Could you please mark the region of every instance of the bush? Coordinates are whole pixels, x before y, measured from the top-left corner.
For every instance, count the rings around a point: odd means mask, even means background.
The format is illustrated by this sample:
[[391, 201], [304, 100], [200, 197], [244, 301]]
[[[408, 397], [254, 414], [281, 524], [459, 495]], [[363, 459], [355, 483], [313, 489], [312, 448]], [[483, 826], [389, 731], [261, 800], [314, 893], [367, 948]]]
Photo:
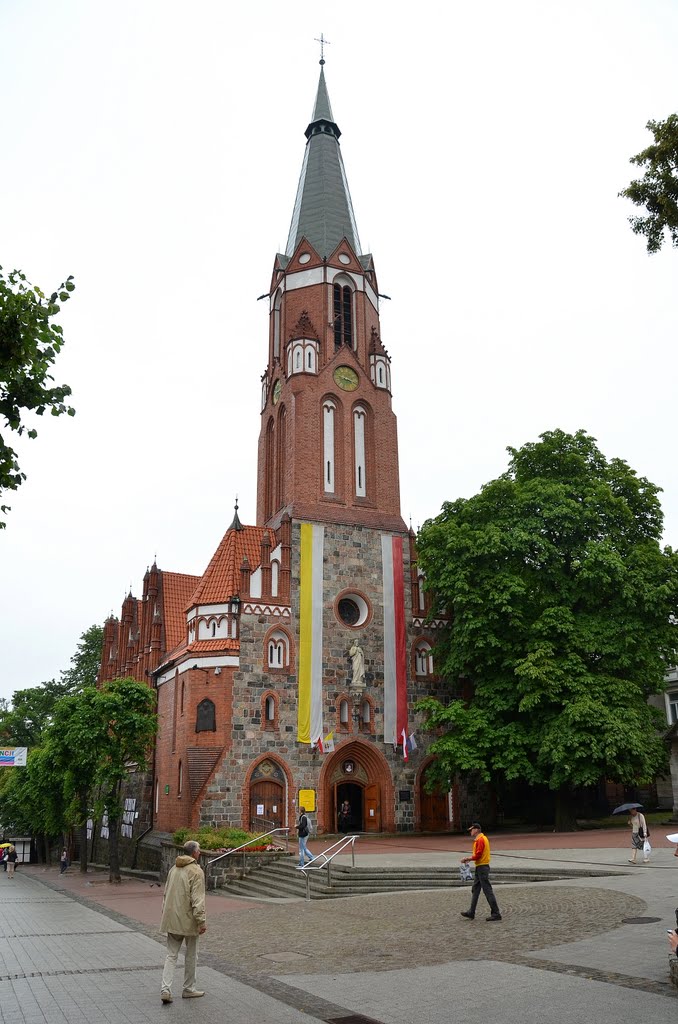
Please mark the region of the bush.
[[[206, 850], [234, 849], [253, 839], [258, 837], [261, 833], [251, 833], [239, 828], [226, 828], [216, 829], [209, 827], [203, 827], [197, 830], [192, 830], [188, 828], [181, 828], [175, 832], [173, 838], [176, 845], [181, 846], [190, 839], [199, 842], [201, 849]], [[259, 849], [264, 848], [265, 844], [260, 847], [255, 847]], [[250, 849], [255, 848], [254, 843]]]

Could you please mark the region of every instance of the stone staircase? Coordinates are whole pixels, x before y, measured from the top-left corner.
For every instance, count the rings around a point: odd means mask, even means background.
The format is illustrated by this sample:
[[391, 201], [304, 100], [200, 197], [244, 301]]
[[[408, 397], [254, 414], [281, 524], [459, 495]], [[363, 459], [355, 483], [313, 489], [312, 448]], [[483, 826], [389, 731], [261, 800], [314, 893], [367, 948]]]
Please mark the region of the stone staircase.
[[[324, 899], [411, 890], [470, 887], [470, 883], [461, 883], [458, 874], [458, 866], [450, 867], [354, 867], [331, 863], [331, 884], [327, 885], [327, 870], [309, 871], [311, 899]], [[306, 898], [306, 875], [296, 869], [296, 857], [291, 856], [247, 872], [243, 877], [232, 878], [225, 887], [215, 891], [227, 896], [234, 895], [256, 898]], [[491, 877], [493, 885], [557, 881], [573, 877], [603, 877], [616, 872], [569, 869], [493, 868]]]

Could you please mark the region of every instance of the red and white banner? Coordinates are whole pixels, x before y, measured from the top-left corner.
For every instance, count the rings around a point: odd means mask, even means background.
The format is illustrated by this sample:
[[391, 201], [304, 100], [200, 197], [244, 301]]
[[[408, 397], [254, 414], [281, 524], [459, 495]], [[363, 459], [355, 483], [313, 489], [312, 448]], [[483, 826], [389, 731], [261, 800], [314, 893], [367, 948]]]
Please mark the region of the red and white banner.
[[384, 618], [384, 742], [394, 744], [402, 742], [403, 733], [407, 734], [407, 648], [406, 644], [403, 540], [402, 536], [382, 535], [383, 596]]

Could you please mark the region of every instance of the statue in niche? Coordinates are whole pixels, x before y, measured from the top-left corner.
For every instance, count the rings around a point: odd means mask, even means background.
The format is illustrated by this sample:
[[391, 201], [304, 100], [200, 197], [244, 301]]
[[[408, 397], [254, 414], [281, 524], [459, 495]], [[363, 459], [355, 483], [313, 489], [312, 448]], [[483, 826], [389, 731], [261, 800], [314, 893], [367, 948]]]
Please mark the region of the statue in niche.
[[352, 661], [352, 676], [351, 687], [355, 689], [363, 689], [365, 685], [365, 668], [364, 653], [362, 647], [354, 641], [348, 653]]
[[210, 699], [204, 699], [198, 705], [195, 732], [208, 731], [216, 732], [216, 724], [215, 705]]

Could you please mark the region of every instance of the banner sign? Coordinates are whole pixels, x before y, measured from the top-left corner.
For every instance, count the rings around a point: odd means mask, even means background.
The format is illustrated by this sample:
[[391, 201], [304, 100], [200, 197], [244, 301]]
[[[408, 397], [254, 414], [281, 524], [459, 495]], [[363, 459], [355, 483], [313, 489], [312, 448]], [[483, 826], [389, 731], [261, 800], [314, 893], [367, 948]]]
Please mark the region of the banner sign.
[[26, 766], [27, 758], [27, 747], [13, 747], [11, 748], [0, 748], [0, 766]]

